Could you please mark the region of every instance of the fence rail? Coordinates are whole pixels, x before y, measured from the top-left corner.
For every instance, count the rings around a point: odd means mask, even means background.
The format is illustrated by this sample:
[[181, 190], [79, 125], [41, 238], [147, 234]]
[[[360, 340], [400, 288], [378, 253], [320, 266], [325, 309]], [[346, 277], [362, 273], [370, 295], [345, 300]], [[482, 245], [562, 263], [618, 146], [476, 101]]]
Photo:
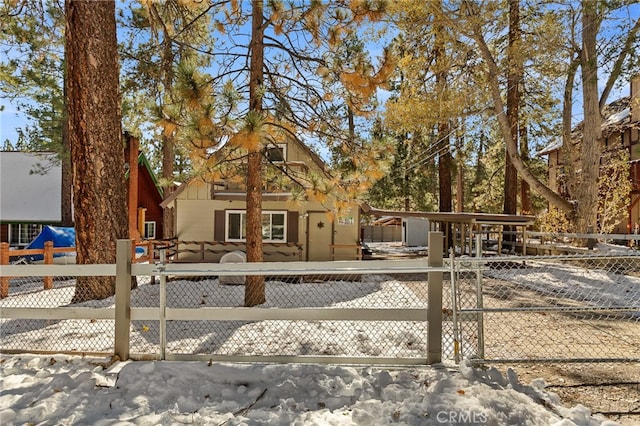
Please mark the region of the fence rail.
[[[421, 364], [441, 362], [442, 308], [425, 302], [413, 303], [416, 292], [442, 292], [442, 274], [448, 270], [441, 259], [396, 261], [286, 262], [221, 264], [204, 263], [188, 264], [176, 263], [132, 264], [129, 241], [119, 241], [117, 265], [8, 265], [2, 269], [0, 276], [116, 276], [116, 299], [92, 307], [76, 306], [24, 307], [17, 301], [34, 294], [16, 292], [0, 303], [3, 337], [0, 341], [2, 351], [35, 350], [31, 347], [20, 347], [20, 339], [35, 338], [28, 332], [36, 330], [40, 337], [49, 332], [55, 332], [65, 321], [81, 335], [97, 335], [99, 329], [106, 339], [94, 348], [84, 347], [77, 352], [87, 353], [114, 352], [122, 358], [194, 359], [277, 362], [281, 361], [398, 364]], [[256, 326], [269, 328], [274, 339], [283, 339], [297, 327], [323, 341], [322, 347], [286, 351], [261, 349], [252, 353], [241, 353], [239, 348], [260, 338]], [[265, 306], [249, 308], [238, 307], [236, 302], [223, 300], [224, 295], [237, 296], [245, 287], [221, 285], [217, 278], [224, 276], [241, 276], [260, 275], [268, 279], [269, 302]], [[370, 333], [376, 327], [389, 350], [381, 353], [366, 347], [368, 337], [362, 337], [362, 350], [351, 353], [330, 350], [335, 341], [350, 330], [357, 334], [358, 324], [364, 329], [359, 335]], [[415, 292], [387, 275], [420, 277]], [[140, 278], [153, 276], [161, 278], [158, 286], [148, 281], [131, 290], [131, 276]], [[405, 352], [397, 351], [394, 339], [409, 340]], [[193, 348], [215, 339], [217, 347], [201, 349]], [[214, 304], [190, 302], [208, 297], [219, 299]], [[70, 292], [66, 287], [37, 294], [39, 300], [58, 290]], [[37, 324], [18, 327], [15, 322], [33, 319]], [[432, 243], [434, 247], [443, 242], [436, 234]], [[330, 331], [324, 337], [318, 333], [324, 326]], [[69, 352], [50, 347], [41, 351]], [[142, 293], [152, 294], [152, 304]], [[420, 331], [410, 335], [416, 323]], [[397, 304], [399, 297], [410, 302]], [[241, 341], [226, 348], [231, 340]], [[229, 336], [231, 332], [239, 333], [239, 338]], [[313, 294], [323, 288], [324, 294]], [[361, 339], [353, 334], [349, 339]], [[45, 340], [52, 342], [57, 340], [53, 337]], [[265, 345], [273, 343], [266, 338]], [[201, 294], [206, 291], [217, 295]]]
[[[431, 234], [430, 259], [322, 262], [214, 263], [133, 263], [130, 241], [119, 241], [116, 265], [2, 265], [0, 277], [9, 281], [10, 295], [0, 301], [0, 351], [43, 351], [82, 353], [114, 353], [135, 359], [189, 359], [257, 361], [419, 364], [466, 358], [489, 362], [554, 361], [640, 361], [640, 257], [635, 249], [622, 253], [555, 256], [483, 256], [480, 241], [476, 241], [476, 257], [441, 258], [442, 233]], [[75, 277], [102, 276], [116, 277], [116, 298], [74, 304]], [[251, 275], [264, 276], [267, 303], [259, 307], [243, 308], [244, 285], [222, 284], [221, 276], [241, 278]], [[46, 290], [12, 277], [47, 277], [55, 277], [53, 288]], [[131, 277], [136, 277], [139, 286], [131, 288]], [[64, 336], [79, 336], [72, 343]]]

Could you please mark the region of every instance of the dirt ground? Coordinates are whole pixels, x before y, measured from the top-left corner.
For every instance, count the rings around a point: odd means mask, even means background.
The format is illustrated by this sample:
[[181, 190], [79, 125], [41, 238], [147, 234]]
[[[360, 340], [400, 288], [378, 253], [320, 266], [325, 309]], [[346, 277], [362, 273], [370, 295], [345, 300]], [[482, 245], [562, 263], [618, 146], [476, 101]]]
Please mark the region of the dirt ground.
[[557, 394], [565, 406], [570, 407], [581, 404], [591, 409], [594, 414], [598, 413], [625, 426], [640, 425], [640, 363], [575, 363], [561, 364], [530, 363], [526, 364], [487, 364], [499, 369], [504, 374], [509, 367], [516, 372], [521, 382], [526, 384], [537, 378], [543, 378], [547, 383], [547, 390]]
[[[512, 282], [484, 277], [484, 306], [494, 308], [526, 308], [522, 311], [488, 313], [484, 315], [485, 359], [505, 360], [517, 358], [521, 361], [508, 363], [488, 362], [487, 366], [497, 367], [503, 374], [510, 368], [516, 372], [521, 382], [528, 385], [533, 379], [544, 378], [549, 391], [557, 394], [564, 405], [570, 407], [581, 404], [591, 409], [593, 414], [600, 414], [625, 426], [640, 425], [640, 362], [613, 362], [606, 359], [638, 358], [640, 354], [640, 321], [637, 316], [616, 312], [558, 312], [550, 310], [544, 312], [526, 311], [530, 307], [543, 306], [547, 307], [566, 306], [567, 301], [526, 289]], [[461, 329], [466, 340], [476, 343], [478, 338], [476, 323], [464, 323]], [[418, 296], [426, 299], [425, 282], [405, 282]], [[475, 285], [471, 282], [461, 296], [462, 301], [466, 296], [475, 304]], [[546, 359], [600, 359], [600, 362], [542, 362]], [[380, 258], [403, 258], [415, 256], [382, 254]], [[449, 290], [445, 280], [444, 299], [450, 298], [447, 294]]]

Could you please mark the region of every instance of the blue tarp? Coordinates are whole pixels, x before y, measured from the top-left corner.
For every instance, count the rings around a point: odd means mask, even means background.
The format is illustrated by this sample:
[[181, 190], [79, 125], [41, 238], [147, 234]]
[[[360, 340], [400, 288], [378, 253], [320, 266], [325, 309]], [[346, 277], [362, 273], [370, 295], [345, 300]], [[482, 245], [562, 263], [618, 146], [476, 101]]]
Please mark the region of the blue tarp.
[[[40, 249], [44, 248], [44, 243], [47, 241], [53, 241], [53, 247], [75, 247], [76, 238], [75, 229], [72, 227], [56, 227], [47, 225], [42, 230], [38, 236], [25, 248], [28, 249]], [[43, 260], [43, 255], [33, 255], [25, 257], [30, 261], [38, 261]], [[55, 253], [54, 257], [64, 256], [66, 253]]]

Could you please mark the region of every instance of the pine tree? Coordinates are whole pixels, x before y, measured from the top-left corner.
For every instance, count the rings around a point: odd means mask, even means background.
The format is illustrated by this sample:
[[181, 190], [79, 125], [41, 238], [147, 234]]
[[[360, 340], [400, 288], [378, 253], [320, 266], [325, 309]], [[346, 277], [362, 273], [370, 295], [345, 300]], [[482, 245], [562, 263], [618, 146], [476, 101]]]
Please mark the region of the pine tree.
[[[67, 0], [65, 4], [66, 28], [66, 47], [67, 99], [71, 156], [74, 167], [74, 205], [77, 246], [77, 264], [115, 264], [116, 240], [128, 237], [127, 215], [125, 190], [124, 155], [122, 137], [117, 45], [116, 40], [115, 1], [94, 2], [78, 0]], [[115, 293], [115, 277], [78, 277], [73, 302], [107, 298]]]
[[[19, 139], [15, 148], [31, 151], [47, 151], [56, 153], [57, 162], [62, 165], [61, 202], [61, 221], [64, 226], [72, 226], [71, 189], [72, 181], [70, 160], [66, 128], [63, 66], [64, 56], [64, 12], [59, 4], [47, 2], [6, 2], [0, 6], [0, 16], [3, 20], [3, 28], [0, 34], [0, 41], [4, 55], [0, 61], [0, 96], [11, 101], [29, 121], [24, 128], [17, 128]], [[52, 165], [43, 165], [44, 170]]]

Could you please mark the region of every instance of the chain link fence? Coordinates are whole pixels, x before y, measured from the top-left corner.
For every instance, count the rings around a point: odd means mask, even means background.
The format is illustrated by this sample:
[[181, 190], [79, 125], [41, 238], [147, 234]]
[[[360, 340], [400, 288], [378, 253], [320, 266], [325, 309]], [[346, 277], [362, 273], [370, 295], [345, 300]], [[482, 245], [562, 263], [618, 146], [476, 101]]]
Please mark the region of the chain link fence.
[[[403, 358], [426, 359], [426, 313], [424, 321], [298, 320], [225, 320], [213, 321], [191, 320], [167, 320], [167, 355], [203, 354], [223, 356], [327, 356]], [[253, 310], [298, 309], [303, 313], [308, 308], [355, 309], [427, 309], [426, 274], [362, 274], [354, 275], [339, 275], [288, 276], [266, 277], [265, 288], [266, 302]], [[218, 277], [174, 277], [168, 280], [166, 287], [166, 308], [239, 308], [243, 306], [245, 285], [223, 284]], [[159, 322], [155, 321], [133, 321], [132, 330], [143, 330], [132, 343], [131, 352], [157, 351]], [[132, 307], [153, 305], [159, 297], [159, 286], [140, 287], [132, 298]]]
[[[167, 355], [232, 357], [301, 356], [332, 356], [350, 358], [366, 357], [386, 359], [407, 358], [422, 364], [427, 357], [427, 272], [421, 273], [373, 274], [322, 274], [265, 276], [266, 303], [250, 309], [268, 313], [275, 309], [304, 311], [316, 308], [328, 308], [339, 312], [337, 320], [326, 319], [316, 320], [293, 319], [289, 320], [203, 320], [190, 318], [166, 321], [164, 349]], [[0, 348], [5, 351], [100, 353], [114, 353], [114, 320], [98, 318], [86, 319], [52, 319], [0, 318]], [[187, 275], [168, 276], [164, 301], [166, 309], [186, 309], [215, 308], [237, 310], [244, 305], [244, 276], [236, 276], [231, 280], [216, 276]], [[43, 289], [43, 277], [10, 278], [10, 296], [0, 301], [0, 309], [18, 308], [39, 310], [61, 308], [115, 308], [115, 296], [96, 301], [73, 303], [76, 286], [76, 278], [56, 277], [52, 288]], [[144, 320], [133, 319], [130, 329], [130, 352], [141, 357], [157, 357], [162, 350], [161, 324], [156, 311], [161, 306], [161, 280], [138, 276], [138, 286], [131, 291], [131, 309], [148, 308], [156, 312]], [[404, 311], [421, 310], [423, 320], [404, 320], [389, 314], [387, 320], [379, 320], [375, 315], [391, 309], [401, 317]], [[359, 309], [375, 311], [368, 320], [350, 319], [349, 311]], [[224, 284], [234, 280], [243, 284]], [[326, 317], [333, 317], [330, 310]]]
[[640, 360], [640, 257], [633, 252], [623, 255], [587, 254], [583, 255], [485, 258], [458, 262], [457, 278], [455, 282], [458, 314], [470, 321], [461, 321], [460, 325], [467, 340], [479, 340], [481, 346], [475, 355], [470, 349], [462, 355], [497, 361], [584, 361], [593, 360], [626, 361]]
[[[524, 257], [506, 256], [446, 258], [443, 288], [442, 355], [445, 360], [468, 358], [498, 362], [602, 360], [607, 361], [638, 361], [640, 356], [640, 258], [634, 249], [620, 253]], [[318, 274], [266, 276], [266, 303], [253, 309], [269, 312], [274, 309], [299, 309], [330, 308], [336, 312], [346, 309], [372, 309], [383, 317], [366, 320], [352, 318], [239, 320], [230, 312], [244, 305], [244, 285], [224, 284], [220, 277], [183, 274], [168, 277], [165, 296], [167, 309], [219, 308], [231, 316], [210, 320], [170, 318], [166, 323], [166, 346], [161, 341], [161, 322], [156, 314], [147, 314], [144, 319], [135, 318], [131, 323], [130, 347], [132, 353], [155, 356], [164, 348], [169, 355], [326, 356], [401, 358], [425, 359], [427, 351], [427, 272]], [[88, 319], [55, 319], [0, 318], [0, 348], [7, 350], [113, 353], [114, 320], [98, 316]], [[0, 308], [114, 308], [115, 298], [73, 304], [76, 287], [75, 277], [54, 277], [52, 288], [44, 289], [42, 277], [10, 278], [10, 295], [0, 301]], [[161, 290], [158, 279], [141, 276], [131, 295], [131, 308], [158, 309], [161, 305]], [[403, 319], [402, 311], [425, 310], [424, 320]]]

